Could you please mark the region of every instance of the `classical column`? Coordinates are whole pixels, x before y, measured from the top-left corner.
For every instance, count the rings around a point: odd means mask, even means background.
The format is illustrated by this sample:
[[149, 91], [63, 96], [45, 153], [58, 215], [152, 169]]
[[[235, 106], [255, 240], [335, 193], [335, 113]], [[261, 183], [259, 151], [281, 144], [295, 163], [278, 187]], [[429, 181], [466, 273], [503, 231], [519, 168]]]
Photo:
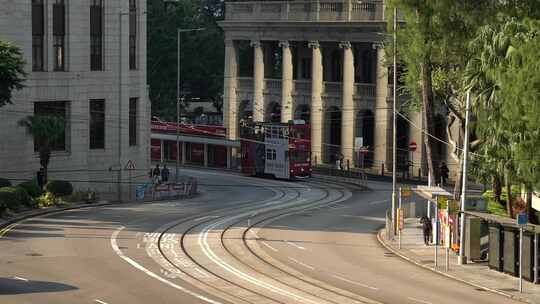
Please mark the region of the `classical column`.
[[353, 99], [354, 89], [354, 59], [352, 48], [350, 42], [343, 42], [338, 45], [343, 49], [343, 60], [342, 105], [341, 136], [341, 152], [344, 158], [343, 160], [345, 166], [349, 162], [352, 167], [353, 161], [354, 126], [354, 103]]
[[278, 44], [282, 47], [282, 84], [281, 121], [285, 123], [293, 119], [293, 104], [292, 97], [293, 75], [293, 68], [292, 55], [290, 45], [288, 41], [282, 41]]
[[254, 75], [253, 79], [254, 83], [253, 96], [253, 121], [258, 122], [263, 122], [265, 117], [265, 110], [263, 93], [264, 83], [264, 60], [263, 49], [260, 41], [252, 41], [251, 46], [253, 47], [254, 55]]
[[225, 56], [224, 79], [223, 109], [223, 115], [224, 125], [227, 131], [227, 138], [233, 140], [238, 139], [238, 108], [236, 92], [237, 80], [237, 56], [235, 44], [233, 40], [225, 40]]
[[388, 90], [388, 70], [385, 61], [385, 51], [382, 46], [377, 48], [377, 64], [376, 95], [375, 127], [374, 154], [374, 165], [380, 168], [383, 164], [386, 171], [391, 170], [392, 162], [392, 107]]
[[321, 94], [322, 94], [323, 78], [323, 69], [321, 48], [318, 41], [311, 41], [308, 45], [312, 50], [312, 72], [311, 78], [312, 82], [311, 87], [311, 138], [312, 160], [322, 164], [322, 138], [323, 116], [323, 104]]

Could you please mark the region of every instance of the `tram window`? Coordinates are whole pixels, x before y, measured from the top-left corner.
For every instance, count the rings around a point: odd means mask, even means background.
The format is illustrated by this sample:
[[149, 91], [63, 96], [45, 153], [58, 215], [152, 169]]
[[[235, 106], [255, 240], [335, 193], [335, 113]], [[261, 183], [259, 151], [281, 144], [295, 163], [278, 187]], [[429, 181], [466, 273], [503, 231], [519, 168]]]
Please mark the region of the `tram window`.
[[272, 158], [272, 150], [270, 149], [266, 149], [266, 158], [267, 160], [271, 160]]
[[305, 151], [293, 151], [295, 152], [291, 152], [291, 161], [296, 163], [300, 163], [309, 162], [310, 158], [310, 153]]
[[275, 160], [277, 159], [277, 154], [276, 150], [272, 149], [272, 159]]

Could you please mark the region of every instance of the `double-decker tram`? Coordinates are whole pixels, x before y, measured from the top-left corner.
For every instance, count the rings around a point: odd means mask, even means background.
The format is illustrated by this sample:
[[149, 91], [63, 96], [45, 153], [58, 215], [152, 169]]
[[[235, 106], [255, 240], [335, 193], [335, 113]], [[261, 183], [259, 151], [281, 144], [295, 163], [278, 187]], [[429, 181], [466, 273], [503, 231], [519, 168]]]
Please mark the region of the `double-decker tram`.
[[311, 163], [311, 154], [310, 125], [301, 120], [292, 120], [287, 123], [243, 123], [240, 130], [241, 140], [241, 153], [242, 159], [241, 164], [242, 172], [248, 175], [259, 176], [271, 176], [281, 179], [293, 179], [310, 177], [312, 172]]

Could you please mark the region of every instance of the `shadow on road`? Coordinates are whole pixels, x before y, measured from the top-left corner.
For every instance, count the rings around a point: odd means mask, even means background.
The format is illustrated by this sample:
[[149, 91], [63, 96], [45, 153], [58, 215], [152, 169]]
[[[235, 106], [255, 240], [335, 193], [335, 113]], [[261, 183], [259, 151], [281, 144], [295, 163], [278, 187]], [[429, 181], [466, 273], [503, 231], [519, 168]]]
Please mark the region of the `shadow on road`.
[[38, 281], [26, 280], [11, 278], [0, 278], [0, 295], [11, 295], [33, 293], [60, 292], [74, 290], [78, 289], [77, 287], [61, 283], [42, 281]]

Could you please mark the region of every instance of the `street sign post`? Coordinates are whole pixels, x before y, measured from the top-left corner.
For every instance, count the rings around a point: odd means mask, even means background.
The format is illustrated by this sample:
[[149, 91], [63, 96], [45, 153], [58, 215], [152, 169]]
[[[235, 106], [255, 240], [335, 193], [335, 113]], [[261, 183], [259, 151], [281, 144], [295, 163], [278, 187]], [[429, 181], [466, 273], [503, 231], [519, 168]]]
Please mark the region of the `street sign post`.
[[128, 160], [128, 161], [125, 166], [124, 169], [128, 171], [129, 177], [129, 186], [128, 184], [129, 192], [129, 199], [131, 202], [132, 198], [132, 171], [136, 169], [135, 164], [132, 160]]
[[[411, 141], [409, 145], [409, 149], [411, 158], [411, 177], [414, 177], [414, 152], [416, 151], [417, 147], [417, 145], [415, 141]], [[408, 171], [408, 168], [407, 169]]]
[[519, 292], [522, 293], [523, 291], [523, 284], [522, 274], [523, 266], [522, 268], [523, 256], [523, 236], [524, 228], [528, 222], [528, 218], [527, 213], [523, 212], [518, 214], [517, 219], [517, 223], [519, 226], [519, 258]]

